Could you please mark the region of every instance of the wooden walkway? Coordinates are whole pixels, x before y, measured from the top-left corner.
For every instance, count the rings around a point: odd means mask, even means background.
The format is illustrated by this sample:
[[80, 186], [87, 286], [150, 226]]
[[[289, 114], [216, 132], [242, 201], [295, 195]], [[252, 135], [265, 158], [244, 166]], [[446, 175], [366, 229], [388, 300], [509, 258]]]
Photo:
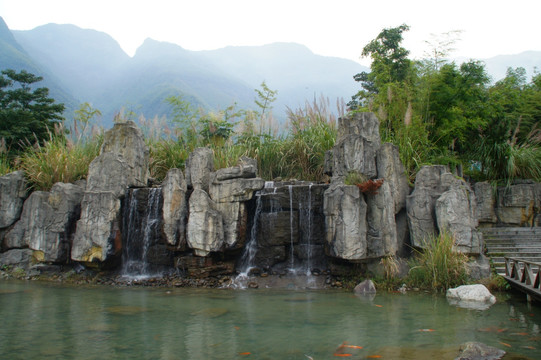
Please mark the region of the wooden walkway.
[[528, 301], [535, 300], [541, 303], [541, 263], [524, 260], [510, 257], [505, 257], [505, 273], [504, 277], [512, 287], [526, 294]]

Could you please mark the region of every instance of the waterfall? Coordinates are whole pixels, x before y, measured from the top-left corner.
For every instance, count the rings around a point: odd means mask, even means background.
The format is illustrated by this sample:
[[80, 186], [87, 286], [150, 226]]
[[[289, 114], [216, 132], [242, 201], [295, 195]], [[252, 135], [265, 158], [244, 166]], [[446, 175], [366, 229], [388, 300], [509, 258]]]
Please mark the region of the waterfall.
[[122, 267], [122, 275], [129, 277], [147, 277], [152, 276], [148, 259], [149, 248], [159, 237], [159, 228], [161, 220], [161, 213], [162, 193], [161, 188], [141, 188], [139, 189], [129, 189], [126, 195], [123, 212], [122, 230], [123, 238]]
[[260, 190], [255, 194], [256, 198], [256, 208], [254, 216], [254, 219], [250, 233], [250, 237], [248, 242], [245, 247], [242, 255], [241, 260], [240, 272], [239, 277], [243, 278], [247, 277], [250, 271], [254, 266], [254, 262], [257, 249], [257, 230], [262, 207], [261, 194]]
[[294, 225], [293, 210], [293, 186], [288, 184], [289, 198], [290, 220], [290, 263], [289, 272], [295, 274], [296, 270], [294, 266], [294, 228], [293, 223]]

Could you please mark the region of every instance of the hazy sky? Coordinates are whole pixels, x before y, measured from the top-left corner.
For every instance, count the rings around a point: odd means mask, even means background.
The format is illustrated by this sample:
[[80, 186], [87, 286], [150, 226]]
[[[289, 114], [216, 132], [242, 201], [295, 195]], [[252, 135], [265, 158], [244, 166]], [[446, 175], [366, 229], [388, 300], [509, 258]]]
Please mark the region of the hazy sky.
[[105, 32], [112, 36], [129, 55], [133, 54], [146, 38], [175, 43], [189, 50], [202, 50], [215, 49], [231, 45], [260, 45], [276, 42], [294, 42], [304, 44], [316, 54], [347, 58], [369, 66], [369, 60], [360, 58], [362, 48], [384, 28], [393, 27], [405, 23], [412, 28], [405, 35], [404, 46], [410, 50], [413, 58], [421, 58], [427, 49], [425, 41], [431, 39], [431, 34], [438, 34], [461, 29], [460, 41], [455, 44], [454, 57], [486, 58], [501, 54], [513, 54], [528, 50], [541, 50], [541, 30], [539, 19], [541, 12], [541, 0], [450, 0], [446, 1], [432, 0], [266, 0], [146, 0], [0, 0], [0, 14], [11, 30], [26, 30], [49, 23], [70, 24]]

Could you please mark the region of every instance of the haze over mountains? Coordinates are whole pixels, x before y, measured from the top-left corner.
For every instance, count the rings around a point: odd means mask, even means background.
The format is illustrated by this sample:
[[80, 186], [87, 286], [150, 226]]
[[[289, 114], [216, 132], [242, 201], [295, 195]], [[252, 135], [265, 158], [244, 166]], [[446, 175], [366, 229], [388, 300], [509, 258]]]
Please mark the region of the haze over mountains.
[[[347, 102], [360, 86], [352, 79], [355, 74], [369, 69], [351, 60], [316, 55], [303, 45], [291, 43], [277, 43], [260, 46], [228, 47], [210, 51], [189, 51], [177, 45], [148, 39], [139, 47], [133, 57], [128, 56], [114, 39], [105, 33], [93, 30], [82, 29], [76, 26], [51, 24], [40, 26], [32, 30], [11, 31], [0, 17], [0, 69], [11, 68], [17, 70], [24, 69], [45, 78], [38, 86], [47, 86], [51, 91], [51, 96], [67, 106], [65, 117], [71, 120], [74, 110], [87, 101], [102, 112], [102, 125], [109, 127], [115, 114], [122, 108], [142, 114], [148, 119], [157, 116], [170, 115], [171, 107], [164, 101], [168, 96], [182, 94], [196, 106], [201, 106], [209, 110], [223, 109], [235, 103], [241, 108], [254, 108], [255, 90], [264, 80], [271, 90], [279, 90], [273, 111], [277, 119], [283, 119], [286, 106], [295, 109], [303, 106], [306, 101], [322, 96], [328, 97], [333, 107], [337, 98], [343, 98]], [[507, 67], [524, 66], [530, 75], [534, 66], [541, 67], [541, 52], [529, 52], [517, 55], [497, 57], [485, 61], [489, 73], [498, 79], [504, 76]]]

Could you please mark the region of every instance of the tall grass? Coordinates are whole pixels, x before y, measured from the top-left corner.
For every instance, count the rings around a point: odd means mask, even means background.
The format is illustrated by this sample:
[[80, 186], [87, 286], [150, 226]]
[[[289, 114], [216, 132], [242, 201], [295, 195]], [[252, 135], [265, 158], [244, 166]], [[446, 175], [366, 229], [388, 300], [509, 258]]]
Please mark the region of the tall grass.
[[102, 137], [98, 136], [85, 142], [80, 142], [74, 143], [62, 136], [55, 136], [42, 145], [37, 144], [34, 148], [26, 151], [20, 158], [20, 167], [25, 173], [33, 189], [38, 190], [49, 190], [55, 182], [73, 182], [86, 177], [90, 163], [98, 154], [102, 141]]
[[422, 250], [416, 250], [416, 254], [412, 262], [412, 266], [408, 278], [411, 286], [435, 290], [445, 290], [449, 288], [465, 284], [468, 280], [468, 275], [466, 265], [468, 259], [466, 255], [456, 251], [454, 238], [449, 232], [442, 232], [441, 234], [430, 239], [427, 243], [427, 247]]

